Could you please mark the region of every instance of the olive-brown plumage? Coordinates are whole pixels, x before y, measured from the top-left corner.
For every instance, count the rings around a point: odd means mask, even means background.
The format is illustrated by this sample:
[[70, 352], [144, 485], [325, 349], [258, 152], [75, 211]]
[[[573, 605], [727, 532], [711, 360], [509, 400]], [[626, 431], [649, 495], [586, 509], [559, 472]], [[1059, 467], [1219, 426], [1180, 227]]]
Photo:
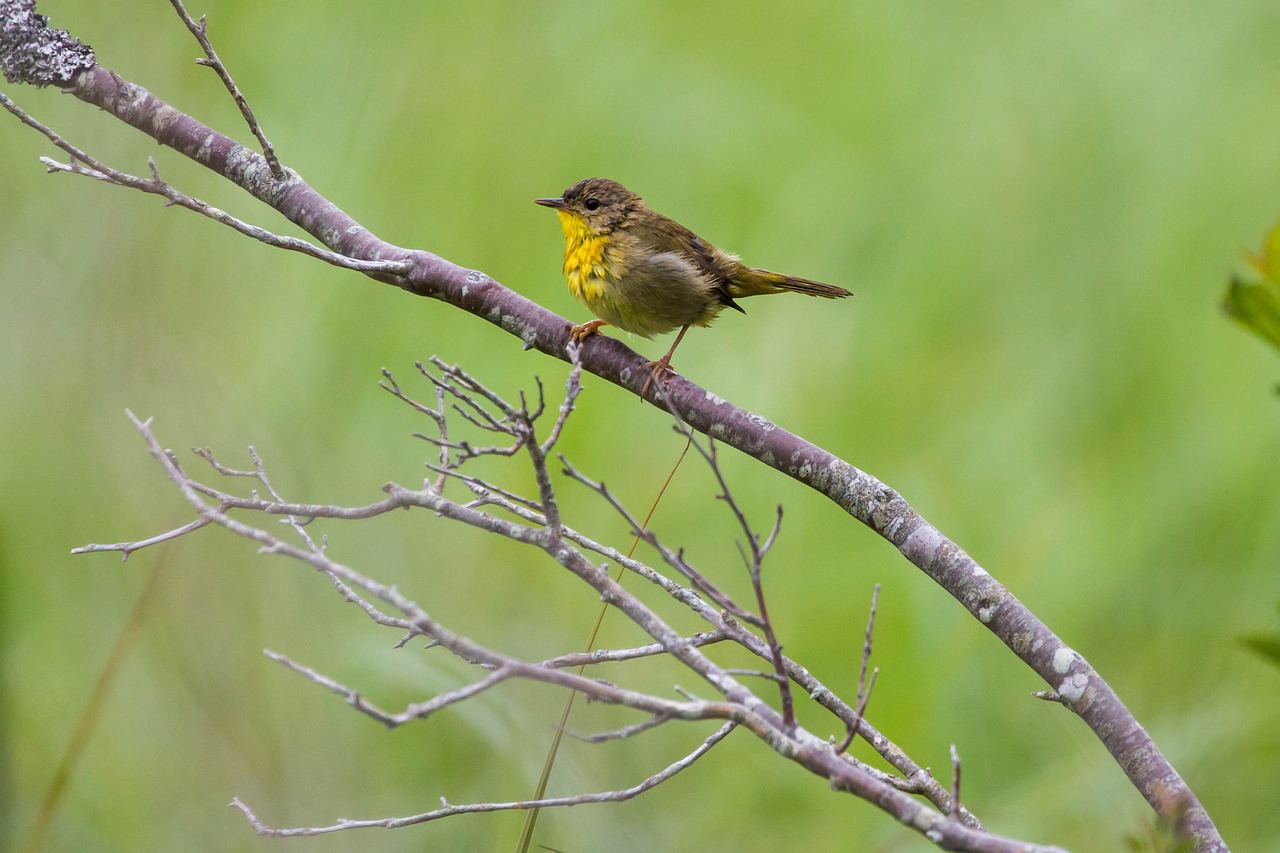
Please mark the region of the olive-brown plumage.
[[747, 266], [736, 257], [713, 246], [677, 222], [651, 210], [640, 197], [612, 179], [591, 178], [569, 187], [560, 198], [536, 199], [537, 203], [557, 210], [566, 239], [564, 267], [571, 293], [588, 306], [598, 319], [572, 328], [573, 339], [581, 341], [607, 323], [647, 338], [679, 328], [680, 333], [666, 355], [651, 364], [656, 374], [669, 367], [672, 354], [690, 325], [708, 326], [725, 307], [743, 311], [736, 301], [744, 297], [790, 291], [834, 299], [851, 295], [847, 289]]

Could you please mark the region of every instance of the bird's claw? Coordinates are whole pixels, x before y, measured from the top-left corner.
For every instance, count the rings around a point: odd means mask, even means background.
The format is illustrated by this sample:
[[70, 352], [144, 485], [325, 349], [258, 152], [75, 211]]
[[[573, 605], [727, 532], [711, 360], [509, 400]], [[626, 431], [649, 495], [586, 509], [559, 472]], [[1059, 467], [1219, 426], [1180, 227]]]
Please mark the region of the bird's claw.
[[651, 385], [656, 378], [660, 383], [664, 373], [669, 373], [675, 376], [675, 372], [670, 366], [670, 360], [669, 356], [665, 356], [655, 361], [647, 362], [646, 366], [650, 371], [649, 375], [642, 389], [641, 396], [646, 396]]
[[605, 321], [597, 319], [578, 325], [572, 325], [568, 328], [571, 341], [580, 344], [587, 338], [599, 332], [600, 327], [608, 324]]

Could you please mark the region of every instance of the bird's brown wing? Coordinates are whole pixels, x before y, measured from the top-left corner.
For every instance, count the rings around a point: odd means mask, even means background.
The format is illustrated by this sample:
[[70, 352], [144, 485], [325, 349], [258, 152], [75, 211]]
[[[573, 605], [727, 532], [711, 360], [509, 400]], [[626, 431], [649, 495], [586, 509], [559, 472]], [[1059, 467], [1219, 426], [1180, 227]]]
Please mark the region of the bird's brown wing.
[[738, 267], [742, 266], [739, 262], [707, 244], [695, 234], [689, 231], [690, 243], [690, 252], [695, 264], [716, 282], [716, 292], [720, 303], [745, 314], [744, 309], [735, 302], [731, 291], [732, 281]]
[[705, 241], [689, 229], [668, 217], [653, 213], [654, 225], [648, 232], [648, 239], [652, 248], [660, 252], [674, 253], [686, 258], [712, 284], [717, 301], [722, 305], [746, 313], [735, 301], [732, 290], [732, 281], [743, 265], [736, 258], [723, 252]]

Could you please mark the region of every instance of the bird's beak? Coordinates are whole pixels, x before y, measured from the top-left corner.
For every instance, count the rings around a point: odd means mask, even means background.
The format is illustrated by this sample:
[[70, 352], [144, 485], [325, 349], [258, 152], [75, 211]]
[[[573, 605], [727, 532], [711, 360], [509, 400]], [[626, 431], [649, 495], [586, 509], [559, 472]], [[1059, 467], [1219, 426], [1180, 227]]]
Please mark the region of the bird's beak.
[[567, 206], [563, 198], [542, 198], [534, 200], [536, 204], [559, 210], [566, 210]]

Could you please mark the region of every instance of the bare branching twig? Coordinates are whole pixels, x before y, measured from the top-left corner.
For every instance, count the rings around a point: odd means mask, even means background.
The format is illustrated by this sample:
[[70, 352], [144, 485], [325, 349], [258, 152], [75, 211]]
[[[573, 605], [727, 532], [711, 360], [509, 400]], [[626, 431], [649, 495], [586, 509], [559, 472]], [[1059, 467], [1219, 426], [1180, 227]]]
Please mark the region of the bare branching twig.
[[[277, 652], [265, 652], [270, 658], [343, 699], [358, 712], [388, 727], [403, 726], [466, 702], [513, 679], [535, 680], [580, 692], [591, 700], [641, 711], [643, 719], [594, 734], [567, 733], [590, 743], [637, 738], [666, 723], [714, 720], [724, 725], [690, 754], [631, 788], [562, 798], [452, 806], [410, 816], [282, 829], [265, 826], [244, 803], [236, 802], [259, 833], [282, 836], [319, 834], [354, 828], [407, 826], [461, 813], [614, 801], [637, 795], [684, 769], [737, 726], [750, 732], [782, 756], [808, 769], [836, 790], [852, 792], [948, 848], [966, 850], [1049, 850], [989, 834], [954, 799], [937, 795], [942, 786], [910, 760], [890, 762], [908, 768], [909, 775], [896, 776], [871, 769], [798, 724], [793, 711], [780, 713], [737, 677], [761, 675], [777, 690], [794, 683], [890, 757], [898, 750], [861, 720], [866, 701], [855, 712], [782, 652], [782, 646], [764, 618], [751, 625], [767, 636], [753, 632], [716, 601], [671, 581], [655, 569], [595, 543], [532, 505], [557, 506], [547, 455], [564, 429], [581, 391], [579, 371], [571, 370], [548, 437], [539, 441], [536, 418], [547, 409], [539, 392], [537, 405], [510, 402], [459, 368], [434, 359], [423, 371], [435, 395], [435, 406], [420, 404], [385, 371], [384, 388], [431, 423], [442, 443], [447, 443], [449, 412], [485, 433], [503, 436], [502, 457], [510, 447], [528, 460], [539, 488], [538, 500], [503, 497], [508, 491], [483, 478], [470, 477], [471, 494], [485, 496], [465, 505], [445, 498], [437, 488], [411, 489], [388, 483], [386, 501], [352, 508], [291, 503], [273, 486], [262, 457], [250, 447], [248, 468], [226, 465], [207, 448], [194, 451], [217, 477], [254, 483], [251, 497], [237, 496], [192, 477], [155, 438], [150, 422], [133, 418], [150, 451], [201, 519], [258, 543], [260, 551], [306, 563], [326, 576], [345, 600], [359, 605], [374, 622], [404, 632], [397, 647], [418, 634], [479, 671], [470, 680], [394, 711], [384, 709], [359, 690]], [[635, 648], [564, 654], [541, 661], [526, 661], [450, 631], [405, 594], [331, 558], [311, 529], [316, 520], [363, 519], [395, 508], [415, 508], [537, 548], [591, 587], [653, 641]], [[606, 680], [573, 671], [582, 665], [626, 667], [629, 662], [662, 655], [698, 681], [700, 689], [673, 688], [674, 697], [627, 689], [616, 676]], [[667, 593], [669, 603], [702, 619], [709, 629], [686, 637], [672, 629], [665, 618], [584, 555], [583, 550], [605, 555]], [[767, 614], [759, 569], [779, 532], [778, 515], [765, 538], [751, 529], [710, 451], [702, 455], [716, 472], [720, 498], [739, 520], [750, 559], [757, 607]], [[729, 642], [770, 663], [771, 671], [761, 672], [721, 666], [708, 653]], [[232, 510], [283, 517], [297, 544], [229, 515]], [[440, 468], [454, 475], [479, 454], [446, 455]], [[487, 504], [512, 514], [516, 521], [483, 512]], [[119, 545], [118, 550], [136, 550], [150, 540]], [[736, 612], [744, 609], [723, 593], [719, 593]], [[593, 484], [575, 471], [570, 480]], [[914, 798], [913, 793], [926, 793], [929, 803]], [[443, 403], [450, 397], [457, 403], [450, 411]], [[630, 517], [618, 501], [609, 504]]]

